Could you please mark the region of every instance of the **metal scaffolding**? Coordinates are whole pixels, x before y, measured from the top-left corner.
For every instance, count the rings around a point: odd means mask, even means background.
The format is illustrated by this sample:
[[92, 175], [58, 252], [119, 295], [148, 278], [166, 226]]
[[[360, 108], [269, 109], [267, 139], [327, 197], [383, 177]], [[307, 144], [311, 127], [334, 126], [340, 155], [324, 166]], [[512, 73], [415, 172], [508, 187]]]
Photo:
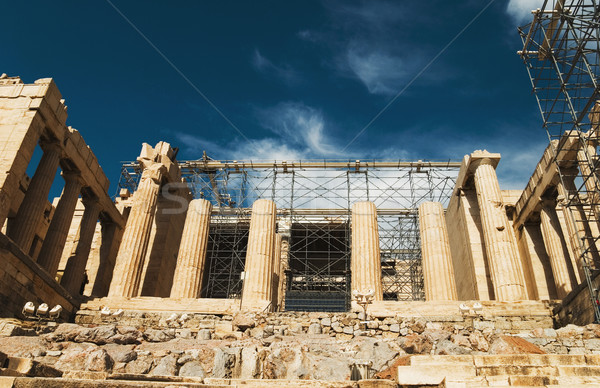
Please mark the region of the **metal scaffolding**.
[[599, 266], [597, 260], [600, 235], [597, 226], [600, 214], [600, 189], [598, 171], [598, 140], [600, 107], [598, 103], [599, 86], [598, 81], [600, 58], [600, 8], [598, 0], [545, 0], [541, 8], [534, 10], [532, 22], [518, 29], [524, 48], [518, 52], [526, 66], [543, 121], [543, 125], [549, 138], [560, 183], [565, 189], [561, 199], [573, 223], [577, 225], [581, 255], [578, 261], [582, 263], [597, 321], [600, 321], [600, 311], [598, 299], [598, 282]]
[[[202, 293], [204, 297], [227, 298], [240, 297], [251, 206], [258, 199], [270, 199], [276, 203], [278, 215], [278, 232], [287, 240], [289, 249], [285, 253], [285, 309], [290, 310], [310, 310], [346, 311], [349, 305], [351, 292], [350, 288], [351, 206], [358, 201], [372, 201], [377, 206], [382, 266], [382, 276], [385, 299], [398, 300], [424, 300], [417, 208], [423, 201], [438, 201], [447, 206], [460, 166], [459, 162], [413, 162], [370, 160], [283, 161], [215, 161], [205, 155], [200, 161], [180, 161], [179, 165], [194, 197], [209, 200], [213, 205], [206, 273]], [[124, 163], [122, 169], [122, 186], [133, 190], [141, 172], [137, 163]]]

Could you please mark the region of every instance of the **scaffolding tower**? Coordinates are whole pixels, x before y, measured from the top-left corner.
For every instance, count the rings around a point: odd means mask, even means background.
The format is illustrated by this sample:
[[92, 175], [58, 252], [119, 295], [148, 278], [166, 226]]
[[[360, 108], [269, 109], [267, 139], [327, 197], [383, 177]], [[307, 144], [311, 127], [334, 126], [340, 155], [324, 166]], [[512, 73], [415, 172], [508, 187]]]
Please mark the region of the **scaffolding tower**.
[[[270, 199], [277, 205], [278, 231], [287, 243], [287, 254], [281, 259], [285, 264], [285, 309], [308, 311], [347, 311], [350, 302], [351, 208], [353, 203], [360, 201], [373, 201], [378, 210], [378, 217], [384, 298], [390, 300], [424, 300], [424, 294], [417, 208], [423, 201], [438, 201], [447, 206], [460, 168], [459, 162], [361, 160], [247, 161], [218, 161], [205, 156], [201, 160], [177, 162], [194, 198], [204, 198], [213, 204], [207, 260], [207, 270], [203, 283], [202, 296], [216, 298], [238, 298], [241, 294], [251, 206], [257, 199]], [[135, 162], [123, 163], [120, 186], [133, 191], [141, 173], [140, 166]]]
[[598, 276], [600, 272], [598, 245], [599, 241], [598, 224], [600, 217], [600, 189], [598, 171], [599, 158], [597, 153], [600, 120], [599, 89], [598, 85], [600, 44], [600, 9], [598, 0], [545, 0], [540, 8], [532, 11], [532, 22], [518, 29], [524, 46], [518, 53], [524, 61], [550, 143], [557, 172], [559, 197], [569, 218], [577, 227], [580, 256], [578, 260], [582, 265], [595, 313], [596, 321], [600, 322], [600, 311], [598, 299]]

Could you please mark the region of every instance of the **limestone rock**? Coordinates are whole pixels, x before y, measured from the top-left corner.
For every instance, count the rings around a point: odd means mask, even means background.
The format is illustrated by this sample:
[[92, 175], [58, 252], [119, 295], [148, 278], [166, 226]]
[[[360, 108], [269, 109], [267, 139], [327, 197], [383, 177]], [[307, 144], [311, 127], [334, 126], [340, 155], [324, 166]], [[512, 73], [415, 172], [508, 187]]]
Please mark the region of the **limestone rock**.
[[450, 332], [444, 330], [436, 329], [431, 329], [427, 328], [423, 333], [422, 335], [430, 342], [434, 343], [441, 340], [447, 340], [450, 338], [451, 334]]
[[211, 333], [209, 329], [202, 329], [198, 331], [198, 333], [197, 338], [200, 340], [210, 340], [211, 338]]
[[114, 362], [127, 363], [132, 361], [137, 358], [137, 352], [134, 351], [130, 345], [118, 345], [110, 344], [103, 347], [114, 361]]
[[107, 352], [103, 349], [97, 349], [88, 353], [85, 359], [85, 370], [90, 371], [104, 372], [111, 370], [114, 362]]
[[404, 342], [400, 345], [407, 353], [412, 354], [422, 354], [429, 353], [432, 348], [432, 344], [428, 340], [423, 337], [416, 334], [412, 334], [404, 337]]
[[457, 345], [451, 341], [446, 339], [441, 339], [436, 345], [435, 354], [440, 355], [453, 355], [470, 354], [471, 350]]
[[382, 341], [371, 338], [364, 338], [359, 346], [359, 348], [355, 358], [372, 362], [372, 368], [377, 371], [383, 370], [398, 354], [398, 351], [391, 348], [387, 342]]
[[202, 365], [199, 361], [189, 361], [182, 365], [179, 371], [178, 375], [184, 377], [195, 377], [202, 378], [206, 377], [206, 373]]
[[494, 354], [520, 354], [524, 353], [533, 354], [545, 354], [545, 352], [535, 345], [522, 338], [518, 337], [508, 336], [500, 336], [490, 345], [489, 353]]
[[479, 331], [475, 331], [469, 335], [469, 341], [474, 349], [480, 351], [487, 352], [489, 349], [489, 344], [482, 333]]
[[176, 376], [178, 371], [177, 362], [177, 357], [173, 355], [168, 355], [160, 360], [156, 366], [149, 374], [156, 376]]
[[147, 329], [143, 334], [145, 340], [151, 342], [165, 342], [175, 338], [175, 334], [173, 330], [165, 330]]
[[62, 371], [75, 370], [87, 370], [87, 367], [92, 366], [88, 361], [88, 356], [99, 348], [97, 346], [90, 344], [73, 344], [67, 348], [58, 359], [54, 366]]
[[258, 351], [256, 347], [246, 347], [241, 350], [241, 365], [240, 378], [251, 379], [260, 377], [260, 366], [261, 358]]
[[302, 378], [304, 375], [307, 378], [318, 380], [333, 380], [342, 381], [350, 379], [350, 366], [347, 359], [331, 354], [327, 354], [311, 353], [313, 352], [303, 354], [302, 359], [302, 368], [296, 371], [297, 375], [296, 378]]
[[307, 334], [321, 334], [322, 332], [321, 325], [318, 323], [312, 323], [308, 328]]
[[409, 328], [414, 332], [419, 334], [424, 332], [426, 328], [426, 321], [423, 319], [417, 319], [409, 325]]
[[153, 358], [149, 355], [143, 355], [138, 354], [138, 357], [134, 360], [128, 363], [125, 368], [126, 373], [133, 374], [147, 374], [151, 369], [153, 365]]
[[248, 329], [254, 328], [256, 325], [254, 314], [237, 313], [233, 318], [232, 324], [239, 329], [239, 330], [244, 331]]
[[214, 361], [214, 366], [212, 372], [212, 376], [218, 378], [229, 378], [233, 377], [233, 369], [235, 368], [237, 359], [237, 352], [233, 349], [225, 348], [223, 349], [219, 348], [215, 350]]
[[0, 337], [19, 336], [31, 336], [36, 335], [35, 330], [28, 328], [24, 328], [17, 324], [19, 322], [14, 320], [4, 319], [0, 319]]

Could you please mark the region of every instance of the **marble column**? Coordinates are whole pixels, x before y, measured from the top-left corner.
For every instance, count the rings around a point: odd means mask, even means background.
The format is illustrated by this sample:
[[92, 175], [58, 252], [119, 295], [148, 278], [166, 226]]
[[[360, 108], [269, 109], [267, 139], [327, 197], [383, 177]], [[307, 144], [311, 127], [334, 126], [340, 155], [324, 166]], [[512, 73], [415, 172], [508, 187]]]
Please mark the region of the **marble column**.
[[59, 165], [61, 153], [61, 147], [59, 142], [48, 142], [46, 143], [40, 143], [43, 151], [43, 155], [33, 176], [23, 200], [8, 234], [13, 240], [24, 252], [28, 254], [34, 238], [36, 230], [42, 218], [48, 200], [48, 196]]
[[111, 220], [101, 220], [101, 239], [99, 264], [93, 284], [86, 288], [87, 295], [102, 297], [107, 295], [113, 273], [116, 258], [123, 231], [118, 225]]
[[549, 257], [557, 292], [558, 299], [562, 299], [573, 290], [573, 285], [574, 275], [573, 270], [568, 263], [570, 260], [565, 244], [561, 237], [562, 233], [561, 229], [555, 208], [555, 201], [551, 200], [543, 200], [540, 213], [542, 237]]
[[189, 202], [179, 249], [173, 283], [170, 294], [170, 298], [201, 298], [201, 289], [208, 244], [210, 220], [212, 208], [212, 204], [208, 201], [204, 199], [196, 199]]
[[138, 297], [141, 281], [141, 275], [152, 228], [162, 178], [165, 172], [165, 166], [156, 163], [144, 170], [138, 187], [132, 198], [132, 205], [115, 263], [113, 277], [109, 291], [109, 297]]
[[358, 202], [353, 204], [351, 226], [352, 231], [351, 258], [351, 288], [353, 293], [355, 291], [364, 292], [371, 289], [374, 293], [374, 300], [377, 301], [383, 300], [383, 293], [381, 277], [381, 268], [379, 239], [377, 217], [377, 210], [373, 202]]
[[76, 246], [74, 255], [68, 258], [64, 273], [60, 284], [73, 296], [79, 295], [85, 278], [85, 271], [100, 211], [100, 206], [97, 198], [88, 198], [84, 197], [82, 201], [85, 207], [79, 229], [79, 238]]
[[587, 198], [597, 219], [595, 220], [600, 220], [600, 199], [598, 191], [600, 190], [600, 184], [597, 179], [597, 172], [592, 169], [592, 162], [596, 156], [596, 149], [595, 142], [591, 142], [578, 151], [578, 166], [587, 191]]
[[276, 206], [274, 202], [266, 199], [261, 199], [254, 202], [252, 210], [245, 265], [245, 273], [241, 309], [251, 309], [260, 308], [267, 305], [271, 299], [271, 293], [273, 273], [274, 252], [276, 229]]
[[501, 193], [495, 170], [489, 159], [484, 158], [476, 161], [474, 178], [480, 212], [486, 252], [493, 284], [496, 300], [503, 301], [526, 300], [527, 296], [524, 281], [524, 276], [514, 235], [511, 229], [504, 207]]
[[278, 290], [278, 301], [279, 311], [285, 311], [285, 295], [287, 287], [287, 280], [286, 271], [289, 266], [289, 257], [291, 233], [291, 220], [283, 220], [278, 223], [278, 234], [281, 238], [280, 259], [279, 281]]
[[279, 294], [282, 282], [281, 259], [282, 238], [281, 234], [277, 233], [275, 237], [274, 253], [273, 268], [272, 291], [272, 296], [271, 298], [274, 311], [280, 311], [279, 306]]
[[445, 220], [444, 211], [442, 204], [438, 202], [424, 202], [419, 207], [419, 219], [422, 255], [422, 261], [426, 300], [458, 300], [452, 260], [447, 229]]
[[583, 218], [585, 214], [584, 210], [579, 203], [569, 203], [569, 198], [576, 193], [577, 189], [574, 182], [574, 178], [576, 175], [576, 171], [563, 171], [563, 179], [559, 181], [557, 185], [558, 195], [557, 201], [558, 205], [562, 211], [565, 225], [565, 229], [567, 239], [574, 257], [571, 257], [575, 269], [575, 274], [577, 278], [577, 283], [580, 283], [585, 277], [583, 266], [583, 258], [584, 252], [588, 249], [589, 245], [586, 239], [580, 239], [580, 235], [585, 235], [585, 231], [580, 231], [578, 224], [582, 224]]
[[51, 221], [39, 255], [37, 260], [38, 264], [48, 272], [51, 277], [55, 277], [65, 245], [82, 185], [80, 172], [63, 172], [62, 175], [65, 181], [65, 185], [61, 196]]

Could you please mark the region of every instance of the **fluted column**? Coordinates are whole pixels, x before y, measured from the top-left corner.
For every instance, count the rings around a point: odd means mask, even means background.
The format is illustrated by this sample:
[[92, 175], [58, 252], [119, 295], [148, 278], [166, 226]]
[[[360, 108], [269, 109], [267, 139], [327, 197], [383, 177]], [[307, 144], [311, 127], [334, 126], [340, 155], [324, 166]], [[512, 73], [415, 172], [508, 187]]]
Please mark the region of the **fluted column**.
[[381, 278], [381, 269], [379, 239], [377, 217], [377, 210], [373, 202], [358, 202], [353, 204], [352, 209], [352, 222], [351, 226], [352, 232], [351, 257], [351, 284], [352, 291], [366, 292], [368, 290], [373, 290], [375, 301], [383, 300], [383, 294]]
[[94, 235], [100, 211], [100, 206], [97, 198], [84, 198], [82, 199], [85, 209], [81, 221], [79, 231], [79, 239], [76, 246], [74, 255], [68, 259], [63, 276], [61, 280], [61, 285], [72, 295], [79, 295], [81, 287], [85, 278], [85, 272], [87, 261], [89, 256]]
[[274, 202], [266, 199], [261, 199], [254, 202], [252, 211], [245, 265], [245, 273], [242, 300], [242, 309], [249, 309], [260, 307], [262, 303], [267, 302], [271, 300], [271, 294], [274, 256], [274, 251], [276, 228], [276, 207]]
[[444, 210], [442, 204], [438, 202], [424, 202], [419, 207], [419, 219], [422, 255], [422, 261], [426, 300], [458, 300], [452, 260], [447, 229], [444, 214]]
[[515, 239], [506, 215], [495, 170], [488, 159], [482, 159], [477, 162], [474, 177], [486, 251], [496, 298], [501, 301], [523, 300], [527, 299], [523, 272]]
[[284, 311], [285, 307], [285, 295], [287, 287], [287, 280], [286, 271], [289, 267], [289, 256], [291, 233], [291, 223], [288, 221], [284, 221], [278, 223], [278, 234], [281, 238], [280, 256], [279, 259], [280, 263], [278, 293], [278, 301], [279, 311]]
[[87, 294], [99, 297], [107, 295], [110, 284], [113, 274], [114, 265], [120, 241], [123, 231], [118, 225], [111, 220], [101, 220], [101, 235], [100, 260], [96, 275], [96, 276], [90, 288], [86, 287]]
[[596, 156], [596, 148], [595, 143], [591, 142], [578, 151], [578, 166], [586, 188], [588, 193], [587, 197], [589, 202], [596, 217], [596, 220], [600, 220], [600, 196], [599, 198], [600, 185], [597, 179], [597, 172], [591, 169], [592, 163]]
[[567, 173], [563, 172], [563, 179], [559, 181], [557, 185], [558, 195], [557, 201], [563, 213], [566, 229], [566, 233], [572, 252], [575, 257], [572, 260], [576, 268], [576, 272], [577, 282], [580, 283], [585, 277], [583, 267], [584, 253], [589, 247], [588, 240], [579, 238], [580, 234], [585, 235], [579, 229], [578, 224], [582, 224], [582, 215], [586, 215], [579, 203], [569, 204], [569, 198], [577, 191], [573, 179], [576, 175], [576, 171], [567, 171]]
[[114, 273], [109, 292], [109, 297], [134, 297], [138, 295], [144, 258], [145, 258], [154, 218], [159, 190], [165, 167], [157, 164], [145, 169], [138, 187], [132, 199], [133, 203], [115, 263]]
[[281, 259], [282, 237], [278, 232], [275, 236], [274, 254], [273, 265], [273, 272], [274, 276], [272, 280], [272, 303], [274, 311], [282, 311], [279, 308], [280, 290], [282, 283]]
[[37, 227], [42, 218], [48, 200], [48, 196], [58, 167], [61, 154], [61, 148], [59, 142], [40, 143], [43, 150], [43, 155], [40, 161], [17, 213], [15, 220], [8, 233], [15, 243], [22, 248], [25, 253], [28, 253], [33, 241]]
[[570, 259], [566, 248], [561, 237], [562, 233], [555, 208], [555, 202], [550, 200], [543, 200], [540, 213], [542, 237], [549, 257], [553, 275], [556, 286], [558, 298], [563, 299], [573, 288], [573, 282], [574, 274], [567, 262]]
[[188, 208], [179, 249], [176, 269], [174, 274], [173, 283], [170, 295], [171, 298], [200, 298], [202, 281], [207, 251], [212, 204], [208, 201], [203, 199], [197, 199], [190, 201]]
[[57, 271], [66, 241], [82, 185], [79, 172], [63, 172], [62, 175], [65, 181], [65, 185], [59, 201], [51, 221], [37, 261], [40, 266], [45, 269], [52, 277], [56, 276]]

